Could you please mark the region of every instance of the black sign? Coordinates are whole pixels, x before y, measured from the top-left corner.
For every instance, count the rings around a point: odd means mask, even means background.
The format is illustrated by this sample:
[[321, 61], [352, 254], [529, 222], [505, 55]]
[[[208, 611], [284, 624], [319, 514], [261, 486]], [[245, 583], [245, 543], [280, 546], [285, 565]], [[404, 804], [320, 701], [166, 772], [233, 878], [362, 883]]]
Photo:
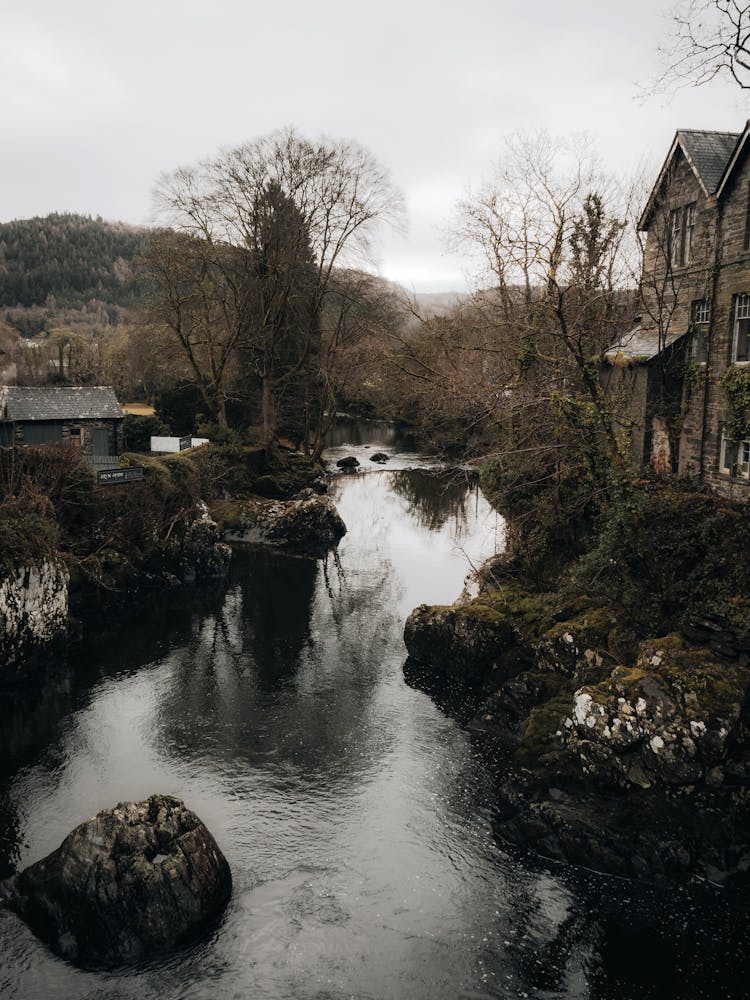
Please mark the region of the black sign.
[[189, 449], [192, 447], [192, 443], [191, 436], [187, 436], [185, 437], [180, 437], [179, 442], [179, 447], [180, 451]]
[[144, 478], [144, 467], [138, 466], [123, 468], [102, 470], [98, 471], [98, 484], [116, 484], [141, 480]]

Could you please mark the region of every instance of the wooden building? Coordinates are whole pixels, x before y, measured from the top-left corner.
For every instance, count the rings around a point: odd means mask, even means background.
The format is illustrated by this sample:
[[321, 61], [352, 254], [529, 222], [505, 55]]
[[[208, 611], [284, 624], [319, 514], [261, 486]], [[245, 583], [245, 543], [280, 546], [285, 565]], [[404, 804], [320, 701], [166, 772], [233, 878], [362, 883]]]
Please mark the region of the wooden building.
[[64, 441], [81, 448], [84, 453], [91, 456], [114, 456], [122, 453], [124, 414], [111, 387], [31, 387], [1, 386], [0, 391], [0, 445], [38, 445]]
[[638, 327], [622, 337], [605, 355], [602, 380], [610, 392], [630, 390], [629, 410], [633, 431], [633, 461], [697, 478], [720, 491], [750, 496], [750, 411], [737, 404], [744, 396], [750, 403], [750, 123], [739, 133], [678, 130], [638, 225], [646, 236]]

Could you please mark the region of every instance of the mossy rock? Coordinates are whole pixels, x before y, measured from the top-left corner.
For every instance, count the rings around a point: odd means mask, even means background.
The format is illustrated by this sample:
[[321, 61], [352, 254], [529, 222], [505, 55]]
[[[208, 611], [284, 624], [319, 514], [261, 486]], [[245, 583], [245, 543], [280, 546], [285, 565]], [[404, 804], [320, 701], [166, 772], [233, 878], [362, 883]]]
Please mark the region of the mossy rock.
[[421, 605], [412, 612], [405, 625], [404, 640], [411, 657], [439, 674], [452, 678], [470, 686], [482, 686], [498, 684], [507, 677], [519, 672], [530, 664], [528, 653], [519, 642], [518, 635], [506, 608], [479, 601], [465, 605], [437, 606]]
[[546, 782], [554, 783], [566, 779], [579, 778], [580, 770], [566, 748], [560, 736], [561, 727], [570, 712], [572, 691], [563, 685], [561, 692], [532, 709], [522, 731], [520, 745], [516, 754], [516, 764]]

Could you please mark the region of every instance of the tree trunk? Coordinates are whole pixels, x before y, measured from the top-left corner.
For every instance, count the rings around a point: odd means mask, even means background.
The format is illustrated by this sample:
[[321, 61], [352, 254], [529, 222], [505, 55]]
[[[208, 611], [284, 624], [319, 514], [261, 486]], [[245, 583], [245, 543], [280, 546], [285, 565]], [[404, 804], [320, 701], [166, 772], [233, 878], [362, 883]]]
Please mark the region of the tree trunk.
[[262, 420], [263, 442], [266, 451], [270, 451], [273, 446], [275, 436], [276, 424], [275, 404], [273, 390], [273, 382], [271, 378], [264, 374], [262, 381]]

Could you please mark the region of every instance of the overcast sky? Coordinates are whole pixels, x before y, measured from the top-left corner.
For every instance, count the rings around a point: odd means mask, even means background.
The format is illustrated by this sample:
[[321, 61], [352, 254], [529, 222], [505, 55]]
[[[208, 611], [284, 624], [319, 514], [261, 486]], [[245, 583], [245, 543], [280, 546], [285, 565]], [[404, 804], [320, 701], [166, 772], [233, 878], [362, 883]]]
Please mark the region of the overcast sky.
[[87, 0], [0, 0], [0, 221], [66, 211], [140, 224], [150, 221], [152, 188], [159, 174], [286, 125], [295, 125], [303, 135], [357, 139], [385, 164], [405, 194], [409, 213], [409, 233], [380, 241], [381, 272], [417, 291], [461, 289], [467, 281], [467, 263], [443, 250], [441, 235], [456, 200], [488, 173], [504, 135], [518, 129], [591, 133], [608, 167], [627, 174], [646, 158], [657, 171], [678, 126], [739, 131], [749, 114], [744, 93], [731, 84], [684, 90], [671, 99], [636, 100], [637, 85], [657, 72], [656, 44], [667, 24], [658, 0], [632, 0], [614, 5], [602, 0], [463, 0], [442, 6], [425, 0], [381, 0], [368, 7], [349, 0], [133, 0], [119, 5]]

